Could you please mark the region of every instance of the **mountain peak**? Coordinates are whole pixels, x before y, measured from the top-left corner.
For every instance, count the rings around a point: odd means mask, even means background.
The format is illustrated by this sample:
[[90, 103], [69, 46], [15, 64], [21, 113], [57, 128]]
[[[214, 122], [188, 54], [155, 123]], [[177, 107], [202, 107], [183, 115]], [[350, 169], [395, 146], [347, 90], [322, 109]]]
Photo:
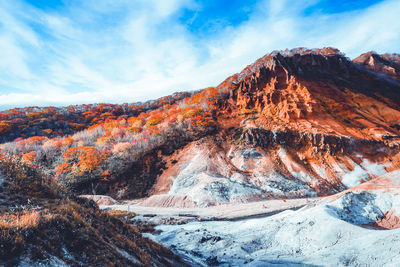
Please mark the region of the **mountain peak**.
[[390, 53], [383, 54], [379, 54], [373, 51], [371, 51], [361, 55], [353, 60], [353, 62], [358, 64], [368, 69], [378, 73], [383, 74], [392, 79], [400, 82], [400, 54], [395, 53], [389, 54]]
[[[295, 48], [290, 50], [274, 51], [262, 57], [238, 73], [230, 77], [218, 86], [220, 90], [230, 97], [225, 106], [231, 114], [244, 115], [251, 113], [259, 125], [271, 130], [282, 130], [293, 129], [297, 131], [330, 134], [363, 138], [379, 138], [383, 135], [397, 135], [398, 131], [392, 127], [397, 122], [386, 115], [384, 120], [380, 114], [398, 113], [400, 86], [392, 80], [379, 77], [347, 58], [337, 49], [328, 47], [320, 49]], [[372, 127], [367, 121], [379, 122]], [[363, 120], [359, 120], [362, 113]]]
[[246, 77], [258, 72], [260, 69], [275, 70], [277, 66], [281, 66], [288, 72], [298, 75], [303, 75], [303, 68], [299, 65], [309, 65], [321, 68], [330, 66], [333, 64], [324, 64], [329, 58], [334, 57], [336, 62], [338, 58], [341, 61], [347, 61], [343, 53], [338, 49], [331, 47], [318, 48], [310, 49], [302, 47], [297, 48], [281, 50], [275, 50], [265, 55], [246, 67], [239, 73], [233, 75], [221, 84], [223, 86], [226, 81], [228, 80], [234, 83], [238, 83]]
[[344, 55], [339, 49], [332, 47], [315, 48], [311, 49], [303, 47], [297, 47], [297, 48], [281, 50], [276, 50], [272, 51], [269, 55], [274, 56], [279, 54], [283, 56], [287, 56], [302, 55], [310, 55], [308, 54], [317, 55], [330, 56], [337, 55], [344, 56]]

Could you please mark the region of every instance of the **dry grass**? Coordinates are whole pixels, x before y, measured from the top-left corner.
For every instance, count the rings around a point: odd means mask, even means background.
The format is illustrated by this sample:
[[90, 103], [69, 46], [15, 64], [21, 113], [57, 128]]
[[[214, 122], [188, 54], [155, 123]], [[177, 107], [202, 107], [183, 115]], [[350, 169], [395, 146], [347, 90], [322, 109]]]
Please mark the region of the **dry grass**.
[[118, 217], [128, 217], [132, 218], [136, 216], [137, 215], [133, 212], [124, 211], [118, 210], [110, 210], [106, 211], [107, 213], [107, 214]]
[[41, 218], [41, 214], [40, 212], [35, 210], [36, 211], [28, 211], [21, 214], [1, 214], [0, 217], [0, 228], [13, 228], [26, 229], [29, 227], [35, 227], [38, 225]]
[[[28, 166], [19, 166], [11, 160], [1, 159], [0, 164], [1, 170], [6, 178], [0, 186], [0, 266], [9, 266], [18, 265], [21, 259], [30, 260], [29, 264], [34, 265], [41, 263], [51, 265], [48, 259], [54, 256], [69, 265], [76, 266], [80, 265], [89, 266], [131, 266], [135, 265], [152, 266], [169, 266], [180, 263], [180, 259], [169, 250], [154, 242], [142, 236], [138, 228], [126, 223], [127, 219], [133, 217], [135, 214], [117, 212], [109, 214], [101, 211], [93, 201], [80, 198], [66, 192], [49, 178]], [[121, 250], [129, 254], [129, 258], [122, 255]]]

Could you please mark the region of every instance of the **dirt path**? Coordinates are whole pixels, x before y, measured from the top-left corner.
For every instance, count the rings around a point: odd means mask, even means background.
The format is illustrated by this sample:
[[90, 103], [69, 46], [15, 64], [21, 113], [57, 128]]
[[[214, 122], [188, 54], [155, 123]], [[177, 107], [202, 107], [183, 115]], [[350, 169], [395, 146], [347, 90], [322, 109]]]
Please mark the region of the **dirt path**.
[[139, 204], [127, 204], [99, 205], [101, 209], [108, 209], [128, 211], [147, 217], [160, 216], [183, 217], [192, 217], [204, 220], [229, 220], [229, 221], [260, 217], [268, 216], [287, 210], [295, 210], [307, 205], [313, 204], [319, 200], [319, 198], [303, 198], [299, 199], [275, 200], [269, 200], [246, 203], [236, 203], [200, 208], [188, 208], [154, 207], [146, 207]]

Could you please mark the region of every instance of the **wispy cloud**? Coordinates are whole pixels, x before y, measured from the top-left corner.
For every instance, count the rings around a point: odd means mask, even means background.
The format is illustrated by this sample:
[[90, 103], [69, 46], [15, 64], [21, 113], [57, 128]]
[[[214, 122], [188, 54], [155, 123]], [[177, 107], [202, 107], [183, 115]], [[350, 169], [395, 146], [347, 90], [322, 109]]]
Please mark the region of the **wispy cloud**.
[[[400, 7], [397, 0], [382, 1], [368, 7], [338, 12], [308, 11], [323, 1], [315, 0], [293, 1], [262, 0], [252, 5], [245, 18], [240, 22], [220, 24], [215, 30], [201, 33], [190, 28], [199, 15], [203, 16], [208, 1], [182, 0], [158, 0], [70, 1], [70, 5], [43, 9], [18, 0], [0, 2], [0, 108], [30, 105], [62, 105], [78, 103], [109, 102], [120, 103], [151, 99], [177, 91], [190, 90], [216, 85], [229, 75], [240, 70], [245, 66], [269, 51], [300, 46], [313, 47], [336, 46], [352, 58], [363, 52], [373, 50], [380, 52], [396, 52], [400, 43]], [[186, 25], [180, 18], [188, 10], [194, 14]], [[211, 20], [208, 25], [214, 25]]]

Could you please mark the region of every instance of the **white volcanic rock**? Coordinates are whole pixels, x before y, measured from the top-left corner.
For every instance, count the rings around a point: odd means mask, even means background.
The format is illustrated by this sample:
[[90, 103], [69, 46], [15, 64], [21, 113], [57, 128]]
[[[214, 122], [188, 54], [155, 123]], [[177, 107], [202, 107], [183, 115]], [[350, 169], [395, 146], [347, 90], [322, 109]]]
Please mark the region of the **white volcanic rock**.
[[142, 205], [168, 207], [189, 207], [196, 206], [201, 207], [232, 203], [255, 201], [274, 198], [290, 198], [313, 197], [333, 194], [352, 187], [386, 173], [392, 163], [384, 160], [373, 161], [360, 154], [342, 156], [322, 155], [316, 154], [312, 150], [298, 151], [278, 145], [272, 148], [264, 148], [256, 146], [241, 146], [229, 140], [219, 145], [213, 137], [208, 137], [190, 144], [169, 158], [170, 162], [165, 170], [156, 182], [148, 199], [143, 201]]
[[[400, 177], [400, 172], [393, 172], [370, 182], [370, 186], [363, 185], [323, 199], [313, 204], [296, 211], [288, 210], [269, 217], [236, 221], [190, 222], [184, 225], [161, 225], [156, 228], [162, 231], [160, 235], [150, 235], [153, 239], [192, 259], [199, 264], [209, 264], [217, 262], [223, 264], [238, 266], [243, 265], [255, 266], [308, 264], [320, 266], [394, 266], [400, 262], [400, 229], [388, 230], [382, 230], [373, 227], [387, 216], [396, 217], [398, 213], [400, 201], [398, 182], [392, 182]], [[375, 185], [383, 181], [389, 183], [387, 189]]]

